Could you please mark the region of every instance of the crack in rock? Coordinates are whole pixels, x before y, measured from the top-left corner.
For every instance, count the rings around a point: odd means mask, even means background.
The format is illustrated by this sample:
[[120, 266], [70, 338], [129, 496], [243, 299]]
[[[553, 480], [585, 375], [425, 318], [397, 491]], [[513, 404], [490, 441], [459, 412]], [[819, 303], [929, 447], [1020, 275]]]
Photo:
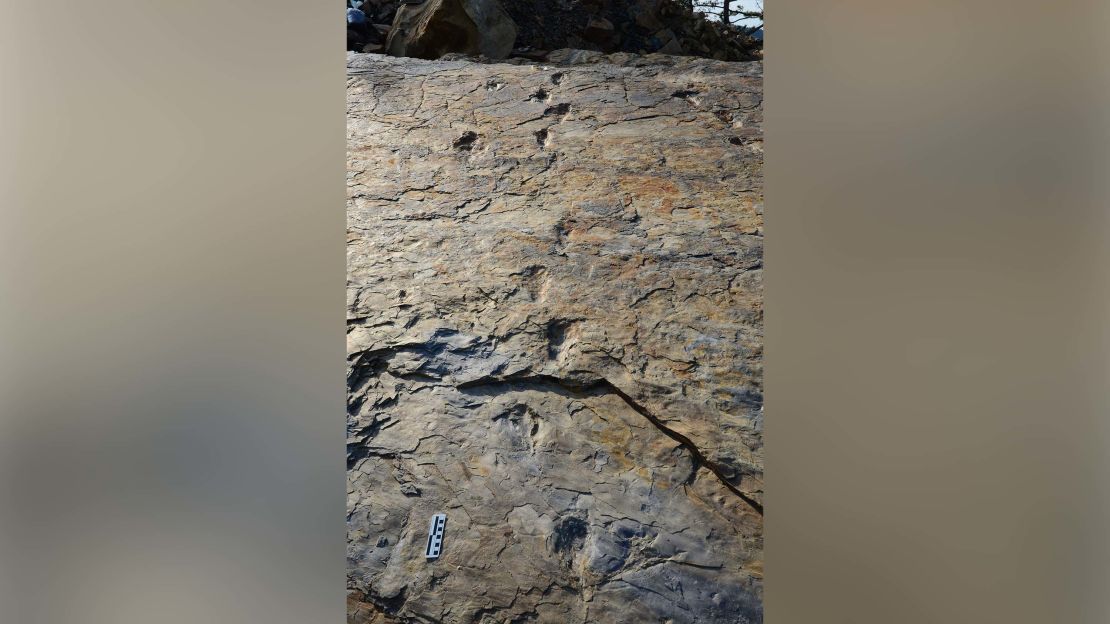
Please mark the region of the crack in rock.
[[509, 384], [550, 384], [584, 396], [597, 391], [617, 396], [636, 412], [646, 419], [661, 432], [678, 443], [694, 457], [695, 466], [703, 466], [709, 470], [724, 487], [762, 516], [764, 512], [762, 504], [729, 482], [720, 466], [709, 460], [703, 452], [687, 437], [665, 425], [662, 420], [620, 388], [605, 378], [598, 378], [584, 383], [548, 375], [520, 375], [508, 377], [479, 379], [456, 385], [456, 389], [463, 390]]

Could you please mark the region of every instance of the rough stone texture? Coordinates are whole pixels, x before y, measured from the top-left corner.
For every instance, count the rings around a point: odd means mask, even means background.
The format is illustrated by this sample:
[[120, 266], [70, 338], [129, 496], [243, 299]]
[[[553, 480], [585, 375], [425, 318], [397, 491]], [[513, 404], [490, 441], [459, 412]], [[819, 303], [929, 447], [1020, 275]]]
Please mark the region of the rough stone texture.
[[[557, 67], [400, 59], [375, 55], [348, 55], [348, 432], [349, 622], [762, 623], [762, 65], [683, 58], [656, 65], [638, 62]], [[431, 563], [423, 558], [429, 519], [438, 510], [448, 514], [443, 556]]]

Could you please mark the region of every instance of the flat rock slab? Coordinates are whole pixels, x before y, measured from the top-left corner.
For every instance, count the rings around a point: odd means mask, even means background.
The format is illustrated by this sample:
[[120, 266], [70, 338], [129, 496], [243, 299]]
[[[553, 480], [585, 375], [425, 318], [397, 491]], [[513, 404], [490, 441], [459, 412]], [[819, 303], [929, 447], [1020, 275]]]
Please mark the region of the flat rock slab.
[[[348, 56], [348, 592], [350, 622], [602, 622], [762, 623], [762, 65], [696, 59], [561, 66], [432, 61], [358, 54]], [[429, 519], [439, 511], [448, 516], [440, 559], [424, 558]]]

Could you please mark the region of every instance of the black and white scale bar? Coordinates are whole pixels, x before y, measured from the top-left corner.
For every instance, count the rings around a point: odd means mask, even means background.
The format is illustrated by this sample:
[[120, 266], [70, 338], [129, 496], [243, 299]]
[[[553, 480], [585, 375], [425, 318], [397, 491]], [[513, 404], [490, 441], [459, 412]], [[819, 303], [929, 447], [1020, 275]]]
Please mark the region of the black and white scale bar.
[[431, 559], [435, 559], [439, 557], [442, 549], [442, 545], [446, 520], [446, 515], [442, 513], [433, 514], [429, 530], [429, 534], [426, 552], [426, 558]]

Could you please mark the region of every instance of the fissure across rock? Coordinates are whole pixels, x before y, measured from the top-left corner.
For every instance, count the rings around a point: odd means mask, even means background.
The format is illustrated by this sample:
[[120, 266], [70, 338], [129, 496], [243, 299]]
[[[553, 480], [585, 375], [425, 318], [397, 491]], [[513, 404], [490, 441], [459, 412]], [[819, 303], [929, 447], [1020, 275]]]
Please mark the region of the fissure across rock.
[[763, 505], [731, 483], [719, 466], [707, 458], [694, 442], [687, 437], [665, 425], [662, 420], [624, 391], [605, 378], [597, 378], [584, 383], [548, 375], [520, 375], [516, 376], [485, 378], [459, 384], [455, 387], [462, 390], [508, 384], [548, 384], [560, 387], [574, 393], [585, 394], [598, 391], [616, 396], [665, 435], [679, 443], [693, 458], [696, 466], [701, 466], [709, 470], [726, 489], [739, 498], [759, 514], [763, 516]]

